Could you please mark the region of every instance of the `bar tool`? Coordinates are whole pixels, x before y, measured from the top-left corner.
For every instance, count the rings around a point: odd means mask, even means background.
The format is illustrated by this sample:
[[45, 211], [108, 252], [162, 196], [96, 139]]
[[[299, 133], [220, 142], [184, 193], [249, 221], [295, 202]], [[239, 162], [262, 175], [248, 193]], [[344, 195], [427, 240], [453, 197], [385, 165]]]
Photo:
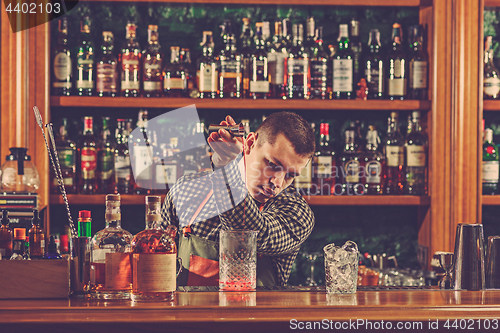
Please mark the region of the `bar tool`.
[[483, 224], [477, 224], [459, 223], [457, 227], [455, 243], [453, 267], [453, 289], [458, 290], [464, 289], [467, 290], [482, 290], [485, 286], [484, 244]]
[[229, 132], [232, 136], [239, 137], [244, 137], [246, 133], [245, 130], [243, 123], [233, 125], [229, 126], [213, 124], [209, 125], [209, 134], [213, 132], [217, 132], [218, 130], [223, 129]]
[[452, 289], [452, 282], [453, 260], [454, 254], [450, 252], [436, 252], [434, 256], [437, 256], [438, 258], [439, 263], [440, 267], [444, 270], [444, 274], [439, 282], [439, 288], [442, 289]]
[[72, 237], [72, 245], [70, 273], [70, 280], [71, 294], [74, 296], [84, 296], [89, 293], [90, 271], [90, 249], [91, 237]]
[[55, 175], [64, 200], [67, 212], [70, 227], [72, 238], [76, 238], [78, 235], [71, 216], [71, 213], [64, 184], [63, 180], [59, 161], [55, 142], [53, 134], [52, 125], [48, 126], [46, 125], [48, 129], [53, 149], [51, 150], [45, 134], [42, 117], [37, 106], [34, 106], [33, 109], [35, 114], [35, 118], [38, 124], [41, 129], [43, 137], [45, 142], [46, 148], [48, 152]]
[[489, 236], [487, 244], [486, 267], [486, 288], [493, 288], [497, 289], [500, 288], [500, 236]]

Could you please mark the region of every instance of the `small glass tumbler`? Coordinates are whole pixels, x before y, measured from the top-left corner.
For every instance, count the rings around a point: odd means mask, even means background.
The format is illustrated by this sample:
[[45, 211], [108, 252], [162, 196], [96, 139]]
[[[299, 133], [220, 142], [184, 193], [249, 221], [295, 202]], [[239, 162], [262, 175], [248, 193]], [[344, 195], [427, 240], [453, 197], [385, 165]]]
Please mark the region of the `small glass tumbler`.
[[243, 230], [221, 230], [219, 236], [220, 240], [219, 255], [219, 291], [255, 291], [256, 287], [257, 239], [257, 231]]
[[356, 293], [358, 273], [358, 249], [356, 244], [351, 241], [347, 241], [342, 247], [336, 246], [332, 243], [324, 247], [325, 268], [326, 293], [346, 294]]

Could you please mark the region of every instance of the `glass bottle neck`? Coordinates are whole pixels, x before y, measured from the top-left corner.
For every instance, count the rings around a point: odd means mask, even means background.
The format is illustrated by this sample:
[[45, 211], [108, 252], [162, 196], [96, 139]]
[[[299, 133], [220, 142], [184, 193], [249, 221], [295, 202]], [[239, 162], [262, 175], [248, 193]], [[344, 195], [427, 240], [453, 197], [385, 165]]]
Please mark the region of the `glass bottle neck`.
[[121, 226], [121, 213], [120, 202], [118, 201], [109, 201], [106, 203], [105, 220], [106, 228], [111, 227], [120, 228]]
[[158, 229], [162, 227], [161, 225], [162, 221], [161, 214], [161, 202], [152, 202], [154, 203], [150, 203], [146, 204], [146, 214], [145, 218], [146, 224], [146, 229]]

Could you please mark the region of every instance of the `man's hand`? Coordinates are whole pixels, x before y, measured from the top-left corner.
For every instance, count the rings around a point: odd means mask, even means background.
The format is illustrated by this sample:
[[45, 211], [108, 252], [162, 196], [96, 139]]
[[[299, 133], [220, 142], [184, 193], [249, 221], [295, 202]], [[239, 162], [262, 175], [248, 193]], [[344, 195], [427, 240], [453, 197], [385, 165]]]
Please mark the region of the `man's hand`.
[[[234, 137], [227, 131], [221, 128], [218, 132], [214, 132], [210, 134], [207, 141], [213, 150], [212, 161], [213, 165], [217, 168], [222, 167], [226, 165], [236, 158], [242, 151], [243, 147], [243, 138], [239, 137]], [[228, 115], [224, 121], [221, 121], [220, 125], [228, 126], [237, 124], [232, 117]]]

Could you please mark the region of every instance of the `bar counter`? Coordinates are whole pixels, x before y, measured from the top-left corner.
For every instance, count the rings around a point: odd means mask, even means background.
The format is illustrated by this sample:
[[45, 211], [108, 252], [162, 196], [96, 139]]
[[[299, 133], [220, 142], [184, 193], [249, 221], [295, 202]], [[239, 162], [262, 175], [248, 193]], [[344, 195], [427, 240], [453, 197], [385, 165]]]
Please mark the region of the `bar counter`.
[[337, 331], [387, 331], [400, 329], [413, 332], [449, 332], [465, 330], [476, 332], [483, 331], [488, 332], [500, 330], [500, 290], [460, 291], [431, 289], [419, 290], [359, 290], [354, 295], [327, 295], [322, 288], [312, 289], [294, 287], [290, 290], [246, 292], [178, 291], [174, 302], [154, 302], [106, 301], [81, 299], [25, 300], [0, 300], [0, 332], [23, 332], [29, 330], [39, 332], [236, 332], [285, 332], [310, 329]]

